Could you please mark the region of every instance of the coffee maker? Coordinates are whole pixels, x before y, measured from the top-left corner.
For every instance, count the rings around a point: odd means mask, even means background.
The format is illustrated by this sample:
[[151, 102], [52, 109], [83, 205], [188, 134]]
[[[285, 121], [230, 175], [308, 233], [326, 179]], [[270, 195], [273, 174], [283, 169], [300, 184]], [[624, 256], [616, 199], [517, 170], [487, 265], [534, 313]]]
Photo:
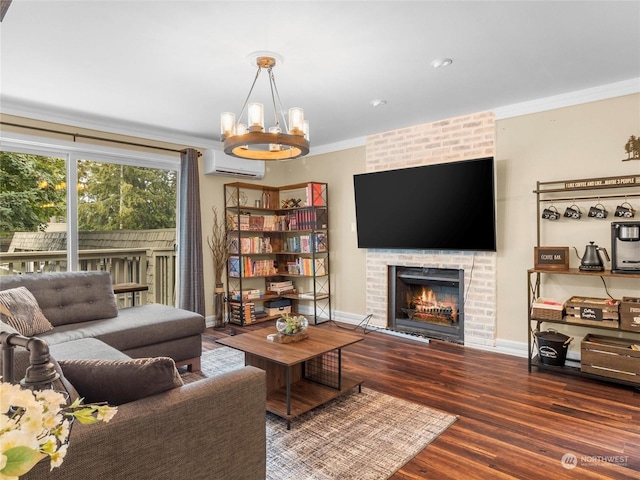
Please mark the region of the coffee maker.
[[612, 222], [611, 227], [612, 273], [640, 273], [640, 222]]

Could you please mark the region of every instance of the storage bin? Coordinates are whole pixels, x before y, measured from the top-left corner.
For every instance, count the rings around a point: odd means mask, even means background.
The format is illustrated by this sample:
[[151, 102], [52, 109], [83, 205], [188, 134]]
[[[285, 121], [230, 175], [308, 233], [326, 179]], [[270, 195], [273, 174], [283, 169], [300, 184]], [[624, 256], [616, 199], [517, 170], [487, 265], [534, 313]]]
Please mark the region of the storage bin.
[[560, 321], [563, 319], [565, 306], [563, 302], [559, 302], [554, 300], [542, 298], [537, 298], [532, 305], [531, 317], [535, 319], [546, 320], [555, 320]]
[[640, 351], [634, 349], [631, 345], [638, 345], [639, 340], [634, 340], [589, 334], [581, 342], [581, 371], [584, 372], [625, 381], [640, 385]]
[[537, 338], [538, 350], [540, 362], [544, 364], [558, 366], [564, 366], [568, 347], [573, 338], [553, 330], [549, 330], [544, 332], [536, 331], [535, 335]]
[[640, 333], [640, 298], [632, 297], [623, 297], [619, 308], [620, 316], [620, 326], [621, 330]]
[[566, 320], [575, 323], [616, 328], [619, 328], [619, 314], [618, 309], [621, 301], [602, 298], [594, 298], [574, 296], [566, 302]]
[[269, 308], [265, 307], [265, 311], [269, 316], [278, 315], [284, 313], [291, 313], [291, 306], [289, 305], [290, 306], [285, 306], [275, 307]]
[[291, 299], [287, 299], [283, 298], [281, 299], [265, 301], [264, 304], [265, 308], [278, 308], [284, 306], [289, 306], [292, 304]]

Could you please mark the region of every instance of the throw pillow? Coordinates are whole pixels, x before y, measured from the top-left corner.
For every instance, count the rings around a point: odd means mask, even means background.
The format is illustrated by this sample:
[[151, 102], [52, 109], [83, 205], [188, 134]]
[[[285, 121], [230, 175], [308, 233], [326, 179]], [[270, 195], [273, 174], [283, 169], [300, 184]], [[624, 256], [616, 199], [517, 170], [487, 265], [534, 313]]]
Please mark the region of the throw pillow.
[[112, 405], [120, 405], [163, 392], [184, 385], [176, 368], [174, 360], [168, 357], [157, 357], [125, 360], [59, 360], [65, 378], [71, 382], [86, 403], [106, 402]]
[[17, 330], [22, 335], [28, 337], [35, 336], [53, 329], [52, 325], [44, 315], [41, 310], [33, 294], [25, 287], [16, 288], [0, 291], [0, 319], [5, 323]]

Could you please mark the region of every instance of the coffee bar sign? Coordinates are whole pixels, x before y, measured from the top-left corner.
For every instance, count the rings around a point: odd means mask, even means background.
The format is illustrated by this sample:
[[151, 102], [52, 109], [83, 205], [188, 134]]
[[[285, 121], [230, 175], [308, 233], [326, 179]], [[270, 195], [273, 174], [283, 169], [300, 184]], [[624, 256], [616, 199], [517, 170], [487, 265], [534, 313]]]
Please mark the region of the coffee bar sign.
[[570, 189], [595, 188], [599, 187], [622, 186], [632, 186], [636, 185], [636, 177], [620, 177], [618, 178], [608, 178], [594, 179], [578, 181], [566, 182], [564, 189]]
[[543, 270], [569, 270], [569, 247], [554, 247], [542, 246], [540, 247], [534, 247], [534, 264], [536, 269]]

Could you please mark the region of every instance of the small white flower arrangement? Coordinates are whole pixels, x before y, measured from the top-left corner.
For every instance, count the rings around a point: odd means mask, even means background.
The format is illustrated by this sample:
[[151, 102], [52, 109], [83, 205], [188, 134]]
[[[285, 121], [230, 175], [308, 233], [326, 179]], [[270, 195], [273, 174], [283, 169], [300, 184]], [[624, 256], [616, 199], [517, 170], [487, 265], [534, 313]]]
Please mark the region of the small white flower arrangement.
[[105, 404], [82, 404], [81, 398], [66, 407], [66, 398], [62, 393], [52, 390], [33, 390], [23, 389], [18, 385], [0, 382], [0, 480], [17, 479], [29, 471], [40, 461], [48, 456], [50, 460], [51, 470], [61, 465], [67, 452], [71, 423], [75, 419], [84, 424], [93, 424], [101, 421], [109, 422], [117, 412], [117, 407], [111, 407]]

